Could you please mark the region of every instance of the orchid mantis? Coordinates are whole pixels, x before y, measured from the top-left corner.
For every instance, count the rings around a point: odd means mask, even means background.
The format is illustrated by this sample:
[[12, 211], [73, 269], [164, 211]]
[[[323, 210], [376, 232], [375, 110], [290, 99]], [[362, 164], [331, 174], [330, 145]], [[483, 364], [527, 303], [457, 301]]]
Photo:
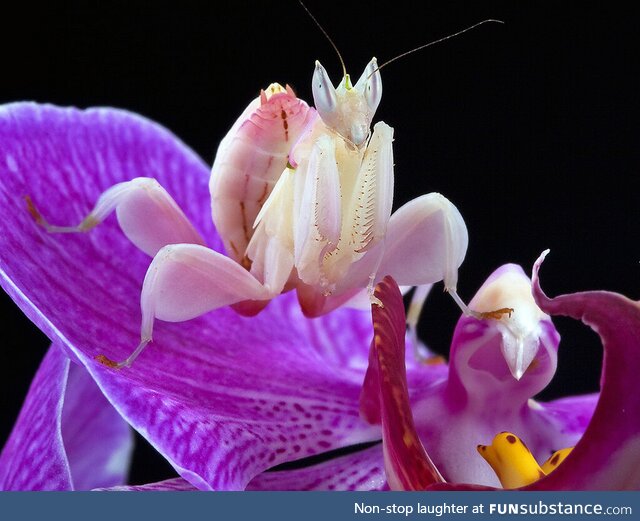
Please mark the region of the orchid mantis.
[[129, 366], [151, 340], [155, 319], [176, 322], [190, 319], [217, 308], [230, 305], [245, 316], [257, 313], [276, 295], [295, 288], [305, 315], [318, 316], [359, 297], [368, 288], [371, 302], [373, 284], [390, 274], [403, 286], [423, 286], [444, 280], [445, 288], [466, 313], [471, 313], [456, 293], [457, 271], [464, 258], [468, 240], [467, 229], [457, 207], [437, 192], [416, 198], [391, 214], [393, 195], [393, 129], [381, 121], [369, 130], [383, 91], [378, 63], [373, 57], [354, 86], [347, 72], [336, 89], [318, 61], [312, 78], [315, 109], [296, 96], [291, 88], [273, 83], [249, 104], [220, 144], [211, 172], [210, 187], [213, 220], [224, 242], [227, 255], [210, 249], [171, 197], [154, 179], [138, 178], [111, 187], [103, 193], [88, 216], [77, 227], [51, 226], [29, 201], [29, 209], [37, 222], [51, 232], [80, 232], [90, 230], [115, 210], [122, 231], [138, 248], [153, 257], [144, 280], [141, 295], [141, 342], [128, 358], [117, 363], [102, 355], [99, 361], [114, 367]]

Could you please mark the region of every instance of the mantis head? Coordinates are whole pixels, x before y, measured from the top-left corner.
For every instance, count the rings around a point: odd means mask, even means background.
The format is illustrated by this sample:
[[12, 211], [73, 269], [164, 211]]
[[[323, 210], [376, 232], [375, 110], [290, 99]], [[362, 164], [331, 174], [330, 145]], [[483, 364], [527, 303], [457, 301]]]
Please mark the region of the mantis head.
[[313, 78], [313, 95], [315, 107], [324, 123], [332, 130], [357, 147], [363, 146], [369, 135], [372, 120], [381, 98], [382, 92], [382, 83], [375, 56], [368, 64], [354, 87], [351, 82], [350, 77], [346, 72], [338, 87], [334, 88], [324, 67], [317, 60]]

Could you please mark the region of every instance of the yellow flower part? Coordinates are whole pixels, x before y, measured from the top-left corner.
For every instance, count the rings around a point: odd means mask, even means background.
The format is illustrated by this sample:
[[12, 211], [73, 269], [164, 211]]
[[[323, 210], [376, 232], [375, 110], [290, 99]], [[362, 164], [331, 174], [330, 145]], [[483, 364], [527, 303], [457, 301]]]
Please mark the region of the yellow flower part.
[[550, 473], [561, 464], [573, 449], [574, 448], [565, 448], [557, 451], [553, 453], [551, 457], [542, 465], [542, 469], [544, 473], [548, 475]]
[[573, 448], [566, 448], [555, 452], [541, 468], [524, 442], [514, 434], [507, 432], [502, 432], [495, 436], [490, 446], [478, 445], [477, 449], [479, 453], [491, 466], [505, 489], [519, 488], [530, 484], [545, 476], [555, 469], [567, 456]]

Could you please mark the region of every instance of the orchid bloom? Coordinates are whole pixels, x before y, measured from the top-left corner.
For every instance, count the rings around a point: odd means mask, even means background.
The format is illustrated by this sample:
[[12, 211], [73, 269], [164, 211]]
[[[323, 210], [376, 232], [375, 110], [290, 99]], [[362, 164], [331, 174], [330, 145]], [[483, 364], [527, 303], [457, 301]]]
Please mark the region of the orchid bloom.
[[[538, 279], [538, 271], [546, 252], [535, 264], [533, 278], [533, 296], [540, 309], [552, 315], [565, 315], [582, 321], [593, 328], [601, 337], [604, 349], [602, 388], [593, 416], [576, 446], [561, 462], [559, 456], [541, 477], [520, 489], [525, 490], [637, 490], [640, 486], [640, 451], [639, 436], [640, 400], [631, 392], [640, 366], [640, 305], [621, 295], [602, 291], [569, 294], [550, 299], [542, 292]], [[397, 490], [469, 490], [488, 489], [482, 483], [462, 475], [457, 468], [448, 475], [445, 471], [451, 467], [448, 461], [442, 459], [442, 443], [420, 435], [419, 408], [411, 407], [404, 364], [403, 309], [399, 291], [392, 279], [387, 278], [377, 289], [377, 295], [385, 304], [385, 309], [373, 309], [376, 336], [372, 349], [371, 392], [376, 398], [383, 429], [383, 441], [387, 478], [391, 487]], [[533, 414], [547, 415], [550, 420], [558, 413], [566, 423], [567, 415], [575, 415], [574, 420], [586, 421], [588, 415], [576, 414], [576, 409], [588, 410], [587, 402], [572, 397], [567, 402], [540, 408], [528, 406]], [[501, 461], [502, 470], [507, 473], [518, 472], [519, 461]], [[545, 432], [526, 432], [527, 443], [540, 444]], [[505, 444], [515, 446], [522, 444], [515, 435], [505, 433]], [[482, 364], [480, 369], [495, 374], [496, 365]], [[454, 430], [447, 430], [448, 437], [459, 442], [459, 434]], [[542, 362], [532, 368], [532, 376], [545, 370], [539, 367], [546, 365]], [[464, 319], [458, 324], [457, 335], [465, 330]], [[459, 422], [454, 428], [464, 427], [464, 422]], [[548, 354], [542, 352], [542, 360], [547, 359]]]
[[[359, 417], [358, 399], [371, 335], [371, 318], [369, 312], [343, 309], [314, 320], [305, 319], [294, 296], [290, 292], [275, 300], [259, 316], [246, 319], [227, 307], [183, 324], [159, 323], [153, 347], [144, 352], [133, 367], [119, 372], [101, 365], [93, 359], [107, 348], [125, 354], [140, 334], [134, 317], [139, 316], [139, 289], [148, 265], [148, 257], [128, 242], [112, 218], [87, 235], [50, 235], [35, 223], [23, 200], [27, 194], [56, 208], [63, 220], [76, 221], [108, 186], [142, 176], [153, 176], [167, 189], [211, 248], [221, 251], [221, 242], [210, 221], [209, 166], [166, 130], [138, 116], [112, 109], [77, 110], [27, 104], [6, 105], [0, 112], [0, 207], [3, 213], [0, 237], [0, 277], [3, 288], [29, 316], [73, 362], [83, 365], [112, 406], [170, 462], [181, 476], [200, 489], [242, 490], [262, 472], [281, 463], [380, 438], [379, 430]], [[303, 481], [296, 475], [276, 487], [380, 487], [383, 483], [382, 459], [372, 456], [379, 447], [346, 460], [341, 473], [332, 471], [320, 481], [319, 474]], [[21, 444], [10, 442], [3, 451], [3, 460], [15, 465], [31, 465], [30, 453], [20, 452]], [[52, 381], [53, 377], [37, 377], [33, 386]], [[346, 463], [353, 460], [374, 462], [354, 467]], [[21, 421], [15, 428], [28, 433], [30, 426]], [[60, 488], [37, 481], [32, 487]], [[47, 409], [55, 417], [57, 409]]]
[[[444, 364], [426, 365], [412, 356], [398, 357], [405, 334], [404, 312], [397, 298], [380, 293], [384, 308], [373, 306], [376, 337], [395, 355], [393, 368], [407, 367], [407, 385], [399, 368], [384, 378], [386, 365], [373, 353], [366, 379], [372, 328], [370, 312], [341, 308], [313, 320], [305, 318], [291, 292], [277, 297], [258, 317], [246, 318], [225, 307], [183, 324], [158, 323], [154, 347], [145, 351], [131, 368], [117, 372], [94, 361], [105, 347], [125, 354], [139, 332], [129, 318], [138, 314], [139, 285], [147, 268], [148, 258], [128, 242], [112, 219], [86, 236], [46, 234], [26, 211], [23, 196], [46, 201], [69, 223], [86, 214], [86, 205], [111, 185], [143, 176], [153, 176], [166, 188], [211, 248], [221, 250], [221, 242], [209, 219], [208, 167], [169, 132], [135, 115], [108, 109], [81, 111], [17, 103], [0, 111], [0, 207], [5, 212], [0, 237], [0, 281], [24, 312], [55, 342], [33, 383], [24, 409], [0, 461], [8, 470], [0, 482], [1, 488], [104, 488], [118, 485], [128, 449], [123, 435], [115, 433], [96, 464], [112, 479], [85, 481], [74, 453], [80, 417], [66, 412], [68, 403], [84, 403], [95, 388], [71, 385], [74, 372], [88, 373], [121, 418], [141, 433], [174, 467], [182, 478], [146, 487], [156, 489], [378, 489], [404, 482], [396, 476], [416, 468], [395, 450], [387, 419], [391, 413], [413, 418], [427, 448], [447, 480], [493, 485], [497, 483], [487, 464], [474, 452], [477, 444], [487, 443], [497, 431], [512, 429], [539, 452], [577, 442], [590, 416], [595, 396], [570, 398], [541, 406], [528, 401], [553, 376], [558, 338], [547, 316], [533, 306], [527, 289], [529, 282], [518, 268], [508, 265], [494, 274], [475, 298], [478, 305], [502, 302], [491, 288], [500, 281], [513, 290], [514, 308], [526, 309], [525, 320], [482, 321], [462, 317], [454, 338], [450, 369]], [[56, 460], [67, 478], [40, 476], [34, 456], [51, 444], [34, 438], [25, 450], [24, 439], [46, 421], [49, 438], [56, 440]], [[382, 439], [384, 443], [299, 470], [264, 472], [278, 464]], [[375, 386], [386, 392], [400, 381], [412, 400], [390, 411], [378, 397]], [[90, 430], [82, 444], [102, 443]], [[403, 422], [392, 422], [392, 429], [406, 429]], [[472, 452], [475, 464], [462, 465]], [[482, 439], [470, 439], [475, 429]]]

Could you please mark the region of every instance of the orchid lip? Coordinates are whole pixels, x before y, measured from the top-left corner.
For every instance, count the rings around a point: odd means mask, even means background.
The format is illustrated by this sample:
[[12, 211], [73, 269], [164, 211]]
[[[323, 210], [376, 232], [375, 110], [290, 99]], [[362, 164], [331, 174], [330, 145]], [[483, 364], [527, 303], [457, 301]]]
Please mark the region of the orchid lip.
[[531, 282], [519, 266], [508, 264], [493, 274], [480, 289], [470, 303], [470, 306], [479, 309], [514, 308], [513, 313], [509, 316], [504, 315], [500, 320], [492, 322], [502, 337], [501, 351], [511, 374], [516, 381], [520, 380], [537, 356], [541, 345], [542, 329], [539, 322], [550, 319], [536, 305], [531, 294]]
[[[489, 297], [497, 295], [522, 311], [518, 321], [511, 321], [508, 328], [502, 321], [480, 320], [463, 315], [457, 324], [452, 341], [448, 375], [429, 386], [429, 393], [417, 400], [406, 393], [406, 370], [404, 350], [403, 304], [397, 287], [389, 277], [376, 287], [376, 294], [384, 304], [384, 308], [372, 307], [376, 338], [370, 354], [370, 362], [361, 397], [362, 414], [370, 423], [382, 423], [386, 470], [390, 487], [395, 490], [434, 490], [500, 488], [501, 480], [476, 452], [476, 445], [500, 432], [515, 433], [529, 444], [527, 457], [533, 465], [523, 467], [517, 457], [515, 465], [523, 469], [524, 477], [505, 469], [514, 478], [501, 487], [546, 489], [551, 484], [563, 483], [561, 476], [567, 472], [564, 462], [559, 468], [538, 470], [538, 464], [559, 448], [576, 446], [578, 452], [570, 457], [568, 464], [572, 468], [580, 453], [581, 439], [595, 407], [597, 395], [573, 397], [538, 404], [532, 398], [548, 384], [555, 373], [559, 336], [548, 316], [540, 310], [550, 311], [542, 303], [538, 308], [529, 296], [534, 284], [518, 266], [506, 265], [495, 271], [479, 291], [475, 299], [499, 307]], [[530, 350], [534, 357], [533, 363], [526, 361], [520, 381], [513, 377], [500, 350], [504, 335], [515, 339], [514, 330], [530, 341]], [[509, 436], [508, 447], [512, 447], [514, 436]]]

